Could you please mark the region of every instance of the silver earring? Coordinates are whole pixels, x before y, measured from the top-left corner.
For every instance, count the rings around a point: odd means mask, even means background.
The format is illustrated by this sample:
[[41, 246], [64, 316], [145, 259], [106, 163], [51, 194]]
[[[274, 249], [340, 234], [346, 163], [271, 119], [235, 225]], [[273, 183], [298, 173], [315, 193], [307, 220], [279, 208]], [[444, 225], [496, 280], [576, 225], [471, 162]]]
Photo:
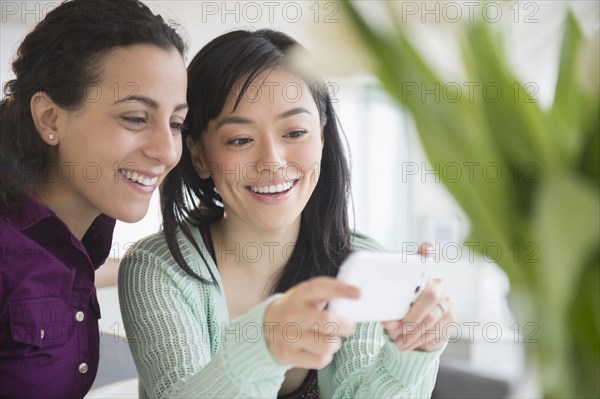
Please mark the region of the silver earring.
[[54, 140], [54, 135], [53, 134], [49, 134], [48, 137], [49, 140]]

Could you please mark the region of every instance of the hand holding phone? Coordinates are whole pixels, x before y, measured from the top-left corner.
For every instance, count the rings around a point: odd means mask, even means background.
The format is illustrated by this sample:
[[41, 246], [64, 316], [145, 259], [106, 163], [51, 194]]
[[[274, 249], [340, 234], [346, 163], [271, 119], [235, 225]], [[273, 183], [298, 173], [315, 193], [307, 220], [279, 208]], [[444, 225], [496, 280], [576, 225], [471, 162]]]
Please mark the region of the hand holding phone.
[[403, 318], [409, 310], [411, 303], [415, 301], [427, 284], [428, 276], [427, 271], [432, 260], [420, 255], [409, 255], [401, 253], [358, 251], [352, 253], [341, 266], [337, 278], [342, 281], [360, 289], [362, 295], [357, 299], [337, 299], [330, 301], [328, 309], [357, 322], [368, 321], [384, 321], [399, 320]]

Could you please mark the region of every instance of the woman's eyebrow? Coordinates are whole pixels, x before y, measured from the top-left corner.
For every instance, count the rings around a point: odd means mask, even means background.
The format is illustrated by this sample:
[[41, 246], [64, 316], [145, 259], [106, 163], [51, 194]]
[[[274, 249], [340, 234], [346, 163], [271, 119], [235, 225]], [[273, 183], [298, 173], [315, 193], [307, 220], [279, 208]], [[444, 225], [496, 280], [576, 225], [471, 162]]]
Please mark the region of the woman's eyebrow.
[[159, 108], [159, 104], [154, 100], [148, 97], [142, 96], [131, 95], [119, 100], [114, 102], [113, 104], [117, 104], [129, 102], [139, 102], [144, 104], [154, 109], [158, 109]]
[[[158, 109], [160, 106], [156, 101], [151, 98], [145, 96], [141, 96], [131, 95], [115, 102], [112, 104], [116, 104], [128, 102], [139, 102], [144, 104], [154, 109]], [[183, 103], [175, 106], [175, 111], [183, 110], [188, 108], [188, 103]]]
[[303, 107], [298, 107], [290, 110], [286, 111], [281, 114], [280, 114], [278, 118], [281, 119], [293, 116], [302, 113], [306, 113], [310, 115], [313, 115], [310, 111]]
[[[227, 124], [234, 124], [247, 125], [253, 123], [250, 119], [238, 116], [226, 116], [217, 124], [216, 129], [217, 129]], [[293, 116], [302, 113], [306, 113], [312, 115], [310, 111], [303, 107], [298, 107], [281, 113], [278, 117], [278, 119], [281, 119]]]
[[216, 129], [217, 129], [221, 127], [226, 124], [240, 124], [245, 125], [250, 124], [253, 122], [252, 121], [246, 118], [241, 117], [237, 116], [228, 116], [224, 118], [217, 124]]

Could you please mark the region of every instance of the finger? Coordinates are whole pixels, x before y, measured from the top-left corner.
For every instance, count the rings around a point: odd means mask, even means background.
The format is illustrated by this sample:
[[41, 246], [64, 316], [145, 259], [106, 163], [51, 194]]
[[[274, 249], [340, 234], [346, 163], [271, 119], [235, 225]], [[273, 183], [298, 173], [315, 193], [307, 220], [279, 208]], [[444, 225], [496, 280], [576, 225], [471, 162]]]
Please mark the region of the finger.
[[355, 322], [334, 312], [328, 311], [322, 311], [322, 313], [325, 313], [325, 317], [321, 318], [321, 321], [316, 323], [315, 330], [322, 334], [327, 334], [333, 336], [347, 337], [353, 334], [355, 327]]
[[399, 349], [402, 351], [408, 351], [425, 344], [433, 340], [441, 340], [441, 320], [444, 318], [445, 314], [440, 311], [439, 307], [436, 306], [431, 313], [427, 315], [423, 321], [417, 325], [416, 331], [409, 334], [401, 334], [401, 336], [398, 340], [400, 343]]
[[410, 308], [407, 314], [402, 321], [404, 323], [421, 323], [428, 314], [432, 312], [433, 308], [437, 306], [437, 304], [443, 296], [444, 288], [444, 284], [443, 280], [437, 279], [433, 279], [428, 281], [427, 285], [421, 294]]
[[327, 310], [311, 309], [310, 308], [304, 310], [301, 315], [301, 319], [296, 319], [296, 323], [302, 326], [303, 329], [308, 329], [312, 331], [316, 331], [323, 334], [328, 334], [334, 336], [349, 336], [354, 332], [355, 322], [335, 312]]
[[439, 343], [442, 338], [441, 336], [442, 326], [454, 320], [452, 309], [452, 304], [451, 300], [448, 296], [444, 296], [436, 305], [431, 312], [418, 326], [419, 327], [418, 331], [409, 335], [401, 339], [402, 343], [399, 350], [406, 351], [425, 346], [430, 342], [435, 341], [435, 343]]
[[393, 330], [400, 329], [402, 325], [402, 322], [399, 320], [395, 320], [393, 321], [386, 321], [382, 322], [383, 327], [387, 329], [388, 330]]
[[445, 296], [437, 303], [436, 307], [437, 309], [441, 314], [440, 318], [442, 318], [444, 315], [452, 312], [452, 301], [450, 297], [446, 296]]
[[320, 334], [314, 331], [306, 331], [297, 343], [299, 348], [302, 350], [315, 355], [324, 354], [334, 354], [340, 350], [342, 343], [342, 338], [337, 336], [331, 336], [327, 334]]
[[342, 341], [342, 337], [329, 334], [322, 334], [317, 331], [307, 329], [303, 330], [296, 326], [293, 328], [286, 328], [281, 331], [281, 344], [285, 345], [286, 349], [292, 351], [305, 351], [316, 355], [322, 353], [335, 353], [340, 349]]
[[434, 248], [432, 244], [428, 242], [424, 242], [420, 244], [418, 251], [418, 253], [422, 255], [427, 256], [433, 255]]
[[357, 299], [360, 295], [360, 289], [330, 277], [316, 277], [298, 285], [297, 289], [295, 293], [301, 300], [316, 305], [320, 308], [324, 308], [326, 302], [336, 298], [342, 298]]
[[440, 327], [435, 329], [431, 328], [428, 329], [429, 333], [421, 335], [419, 339], [413, 340], [412, 342], [408, 342], [400, 347], [400, 351], [409, 351], [417, 349], [428, 351], [434, 350], [440, 347], [447, 338], [442, 333], [442, 327], [453, 321], [453, 315], [447, 312], [440, 320], [434, 322]]
[[383, 327], [386, 329], [388, 334], [393, 341], [397, 341], [395, 340], [400, 336], [402, 332], [401, 328], [402, 324], [400, 321], [388, 321], [386, 322], [382, 322]]

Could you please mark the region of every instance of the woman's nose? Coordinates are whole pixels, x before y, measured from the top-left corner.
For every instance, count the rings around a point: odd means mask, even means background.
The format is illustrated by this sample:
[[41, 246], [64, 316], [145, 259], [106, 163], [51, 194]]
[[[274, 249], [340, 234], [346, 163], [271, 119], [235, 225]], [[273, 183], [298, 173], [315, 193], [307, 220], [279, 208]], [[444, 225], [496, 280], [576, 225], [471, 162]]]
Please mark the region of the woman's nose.
[[176, 162], [180, 156], [181, 148], [181, 134], [173, 134], [170, 123], [166, 123], [156, 127], [150, 134], [150, 136], [144, 148], [145, 156], [159, 160], [161, 164], [170, 165]]
[[262, 145], [260, 150], [258, 159], [256, 160], [258, 169], [261, 170], [270, 170], [274, 171], [284, 167], [286, 162], [286, 157], [285, 150], [282, 145], [273, 141], [274, 140], [269, 140]]

